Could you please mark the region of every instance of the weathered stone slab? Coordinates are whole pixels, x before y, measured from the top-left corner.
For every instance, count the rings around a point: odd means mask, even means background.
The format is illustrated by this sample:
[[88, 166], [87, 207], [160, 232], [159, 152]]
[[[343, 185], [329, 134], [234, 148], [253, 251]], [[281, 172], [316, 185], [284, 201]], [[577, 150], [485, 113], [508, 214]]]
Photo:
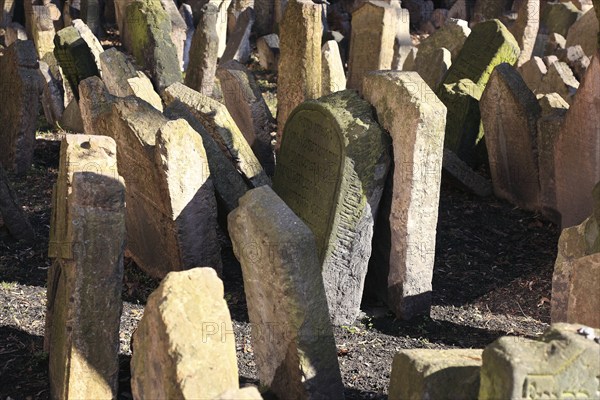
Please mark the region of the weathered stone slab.
[[274, 179], [274, 190], [307, 225], [315, 235], [319, 259], [321, 262], [330, 312], [334, 325], [352, 324], [358, 314], [370, 255], [374, 222], [390, 162], [389, 148], [389, 138], [373, 118], [370, 105], [352, 91], [343, 91], [312, 101], [306, 102], [294, 110], [286, 124]]
[[4, 27], [10, 24], [12, 21], [15, 5], [16, 0], [0, 0], [0, 27]]
[[252, 341], [259, 379], [263, 385], [267, 386], [280, 398], [323, 398], [336, 399], [345, 397], [337, 357], [337, 352], [328, 313], [327, 301], [314, 237], [311, 231], [269, 187], [264, 186], [248, 192], [240, 201], [240, 207], [228, 215], [228, 227], [235, 253], [241, 264], [248, 307], [248, 315], [253, 328]]
[[277, 148], [279, 147], [285, 123], [293, 109], [305, 100], [314, 99], [321, 96], [321, 52], [322, 24], [321, 20], [322, 6], [309, 0], [289, 0], [286, 9], [280, 28], [280, 59], [278, 70]]
[[574, 76], [572, 71], [567, 64], [561, 61], [555, 61], [549, 65], [548, 72], [544, 77], [540, 86], [537, 92], [543, 94], [556, 92], [564, 98], [569, 104], [573, 104], [573, 98], [579, 87], [579, 83]]
[[574, 6], [572, 2], [568, 1], [569, 2], [547, 2], [543, 8], [540, 22], [541, 26], [545, 28], [548, 33], [558, 33], [565, 37], [570, 27], [580, 18], [583, 13]]
[[561, 35], [557, 33], [553, 33], [548, 35], [548, 39], [546, 43], [545, 50], [545, 54], [555, 54], [557, 50], [564, 49], [566, 44], [566, 39]]
[[565, 123], [558, 136], [555, 154], [557, 205], [562, 217], [561, 224], [563, 228], [578, 224], [592, 212], [592, 199], [590, 194], [594, 186], [600, 179], [600, 120], [598, 111], [600, 106], [600, 55], [597, 51], [589, 66], [566, 117]]
[[590, 9], [570, 27], [566, 36], [566, 42], [565, 47], [568, 47], [580, 44], [584, 52], [588, 57], [592, 57], [598, 48], [597, 37], [599, 33], [599, 23], [596, 17], [594, 10]]
[[[423, 63], [429, 63], [435, 57], [435, 53], [441, 48], [445, 48], [450, 51], [452, 61], [456, 60], [467, 38], [471, 32], [466, 21], [455, 19], [449, 19], [444, 26], [428, 37], [421, 42], [418, 47], [418, 52], [415, 59], [415, 67]], [[414, 68], [410, 70], [416, 70]]]
[[396, 14], [396, 31], [394, 45], [394, 53], [392, 63], [392, 69], [401, 69], [405, 62], [407, 56], [411, 50], [412, 46], [412, 40], [410, 34], [410, 19], [409, 10], [401, 8], [400, 1], [396, 0], [394, 1], [390, 1], [390, 5], [393, 7]]
[[322, 45], [322, 57], [321, 61], [322, 75], [322, 95], [325, 95], [344, 90], [346, 89], [346, 79], [344, 69], [341, 58], [338, 45], [335, 40], [329, 40]]
[[102, 0], [80, 0], [80, 17], [82, 21], [86, 24], [94, 35], [99, 36], [101, 29], [100, 9]]
[[540, 190], [537, 137], [537, 121], [541, 114], [541, 109], [534, 94], [530, 91], [516, 70], [508, 64], [503, 63], [496, 67], [481, 97], [480, 105], [481, 117], [485, 132], [485, 141], [489, 159], [490, 171], [495, 195], [524, 209], [533, 210], [538, 209], [540, 202]]
[[54, 37], [56, 33], [54, 27], [53, 21], [50, 17], [45, 6], [41, 5], [32, 5], [31, 15], [27, 19], [31, 25], [31, 37], [35, 45], [38, 56], [39, 59], [43, 59], [48, 53], [52, 53], [54, 48]]
[[111, 48], [100, 55], [100, 60], [103, 71], [103, 80], [110, 94], [119, 97], [136, 96], [146, 101], [162, 113], [163, 109], [162, 102], [159, 95], [155, 92], [151, 82], [147, 76], [141, 71], [137, 71], [132, 63], [127, 59], [126, 55], [115, 48]]
[[443, 164], [443, 176], [448, 178], [456, 185], [462, 189], [481, 197], [486, 197], [492, 195], [492, 186], [490, 181], [474, 171], [454, 153], [448, 149], [444, 149]]
[[125, 36], [126, 25], [125, 21], [126, 17], [126, 10], [129, 4], [136, 0], [118, 0], [114, 2], [115, 10], [115, 18], [119, 31], [122, 41]]
[[190, 50], [190, 59], [186, 73], [185, 81], [185, 85], [193, 89], [206, 96], [212, 96], [214, 88], [218, 54], [217, 22], [219, 14], [214, 3], [209, 2], [200, 10], [200, 23], [194, 34]]
[[59, 68], [57, 64], [50, 66], [45, 62], [39, 60], [39, 68], [44, 80], [44, 83], [41, 102], [46, 120], [50, 125], [55, 126], [61, 118], [64, 111], [64, 93], [62, 77]]
[[236, 27], [228, 41], [220, 61], [220, 63], [226, 62], [231, 60], [235, 60], [243, 64], [248, 62], [251, 53], [250, 38], [251, 30], [255, 20], [255, 16], [253, 8], [249, 7], [242, 12], [237, 19]]
[[157, 398], [195, 399], [200, 395], [204, 398], [215, 398], [223, 392], [238, 387], [238, 373], [235, 340], [230, 314], [224, 296], [223, 283], [212, 268], [195, 268], [187, 271], [170, 272], [164, 279], [159, 286], [149, 297], [144, 310], [144, 314], [132, 338], [133, 348], [131, 364], [131, 383], [133, 396], [138, 399]]
[[523, 79], [529, 88], [533, 93], [538, 93], [540, 87], [544, 76], [547, 74], [547, 68], [543, 61], [540, 57], [535, 56], [518, 68]]
[[227, 109], [226, 106], [181, 84], [177, 83], [167, 88], [162, 94], [165, 103], [169, 104], [177, 100], [186, 105], [192, 113], [204, 126], [218, 144], [222, 151], [245, 179], [254, 187], [265, 185], [270, 185], [270, 181], [243, 135]]
[[188, 67], [189, 61], [189, 55], [194, 34], [195, 34], [195, 26], [193, 17], [193, 13], [190, 5], [183, 3], [180, 8], [179, 11], [186, 24], [186, 35], [183, 53], [183, 70], [186, 71]]
[[590, 62], [590, 60], [585, 54], [581, 46], [579, 45], [575, 45], [558, 51], [556, 53], [559, 58], [559, 60], [567, 64], [572, 71], [575, 77], [579, 82], [583, 77], [588, 67]]
[[17, 174], [23, 174], [29, 170], [32, 162], [35, 145], [35, 135], [40, 104], [39, 98], [43, 88], [44, 80], [39, 70], [39, 66], [33, 42], [29, 41], [16, 41], [5, 50], [4, 54], [0, 59], [0, 98], [2, 102], [0, 109], [0, 156], [0, 162], [4, 168]]
[[28, 40], [28, 37], [24, 27], [20, 23], [13, 22], [8, 25], [5, 29], [5, 39], [4, 37], [6, 47], [10, 46], [13, 43], [18, 40]]
[[518, 15], [517, 19], [510, 29], [510, 31], [515, 38], [521, 50], [517, 63], [517, 67], [522, 65], [530, 59], [532, 55], [539, 28], [540, 20], [540, 0], [525, 0], [518, 11]]
[[445, 48], [439, 48], [432, 54], [430, 59], [426, 61], [417, 59], [415, 69], [432, 90], [436, 90], [438, 86], [442, 83], [447, 72], [451, 65], [451, 54], [449, 50]]
[[482, 350], [476, 349], [450, 349], [446, 350], [428, 349], [414, 349], [410, 350], [403, 350], [396, 354], [393, 361], [388, 398], [391, 400], [438, 399], [468, 400], [477, 398], [479, 391], [479, 378]]
[[262, 68], [272, 71], [277, 71], [278, 69], [280, 48], [279, 43], [279, 36], [276, 34], [270, 34], [259, 38], [256, 43], [257, 47], [259, 62]]
[[184, 49], [187, 33], [187, 27], [186, 23], [180, 14], [174, 0], [161, 0], [161, 3], [169, 18], [171, 25], [170, 37], [176, 49], [177, 54], [181, 70], [183, 70]]
[[256, 19], [255, 24], [253, 29], [256, 33], [257, 37], [272, 34], [273, 30], [274, 2], [270, 0], [254, 0], [254, 9], [256, 13]]
[[168, 86], [182, 80], [181, 65], [178, 60], [177, 50], [170, 36], [172, 30], [169, 16], [159, 0], [135, 0], [126, 7], [122, 41], [126, 49], [130, 51], [138, 64], [148, 71], [155, 88], [159, 92]]
[[117, 172], [116, 145], [111, 138], [98, 136], [76, 135], [67, 135], [61, 145], [61, 157], [58, 181], [54, 189], [49, 251], [48, 256], [55, 260], [49, 270], [45, 338], [45, 349], [49, 354], [49, 376], [51, 397], [65, 399], [98, 398], [117, 398], [118, 374], [119, 323], [122, 305], [121, 295], [125, 238], [125, 189], [123, 181]]
[[102, 82], [97, 78], [90, 78], [80, 86], [81, 98], [80, 105], [86, 132], [93, 132], [114, 138], [118, 147], [119, 168], [127, 184], [127, 219], [128, 249], [136, 263], [151, 276], [163, 278], [168, 272], [192, 268], [200, 265], [213, 267], [218, 271], [221, 267], [219, 245], [216, 238], [216, 203], [205, 152], [200, 137], [184, 120], [169, 121], [157, 110], [146, 102], [133, 97], [120, 98], [111, 96]]
[[396, 15], [394, 9], [388, 4], [382, 1], [373, 0], [364, 3], [352, 13], [352, 31], [350, 41], [350, 54], [347, 87], [362, 92], [363, 79], [369, 71], [386, 70], [391, 69], [394, 51], [394, 43], [396, 35]]
[[73, 133], [84, 133], [84, 128], [81, 113], [77, 99], [72, 99], [69, 103], [65, 109], [59, 122], [60, 127], [64, 129]]
[[574, 397], [593, 398], [600, 397], [597, 378], [600, 367], [600, 345], [576, 332], [581, 325], [553, 324], [538, 341], [511, 337], [502, 337], [487, 347], [483, 353], [479, 400], [533, 398], [557, 398]]
[[275, 164], [271, 133], [274, 126], [274, 121], [252, 73], [248, 71], [246, 67], [236, 61], [232, 60], [219, 66], [217, 73], [220, 82], [225, 104], [235, 122], [250, 146], [268, 176], [273, 176]]
[[7, 228], [9, 232], [15, 239], [24, 241], [33, 242], [35, 235], [27, 217], [20, 205], [15, 193], [12, 188], [8, 177], [1, 164], [0, 165], [0, 216], [2, 217], [3, 223]]
[[478, 23], [484, 21], [500, 18], [506, 11], [510, 10], [512, 2], [507, 0], [488, 0], [486, 1], [476, 1], [473, 7], [473, 15], [472, 20], [474, 23]]
[[382, 289], [387, 288], [388, 304], [398, 318], [409, 319], [414, 316], [429, 313], [431, 298], [431, 284], [435, 251], [435, 242], [443, 152], [444, 128], [446, 117], [446, 108], [416, 72], [370, 72], [364, 80], [364, 97], [375, 107], [379, 121], [392, 137], [394, 166], [391, 208], [389, 212], [389, 225], [377, 227], [391, 235], [391, 247], [388, 251], [389, 262], [381, 266], [389, 272], [381, 274], [388, 278]]
[[99, 59], [100, 54], [104, 51], [102, 46], [100, 42], [94, 34], [86, 24], [80, 19], [74, 19], [71, 24], [77, 30], [80, 36], [87, 45], [93, 55], [94, 61], [98, 69], [100, 76], [102, 76], [102, 70], [101, 65]]

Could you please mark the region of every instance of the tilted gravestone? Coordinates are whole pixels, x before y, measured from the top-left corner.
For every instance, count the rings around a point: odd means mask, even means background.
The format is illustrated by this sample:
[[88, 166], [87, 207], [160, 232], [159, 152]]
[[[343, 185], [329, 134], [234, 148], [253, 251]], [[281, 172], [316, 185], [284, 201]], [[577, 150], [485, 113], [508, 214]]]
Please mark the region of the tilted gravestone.
[[336, 348], [328, 313], [327, 301], [314, 237], [310, 230], [278, 196], [268, 187], [260, 187], [250, 191], [240, 199], [240, 206], [228, 215], [228, 227], [235, 253], [241, 264], [248, 307], [249, 319], [252, 325], [252, 342], [259, 378], [262, 384], [270, 388], [273, 393], [280, 398], [303, 399], [308, 398], [336, 399], [345, 397], [337, 357]]
[[169, 18], [171, 25], [170, 37], [176, 49], [177, 54], [180, 67], [183, 71], [184, 49], [187, 32], [187, 26], [177, 7], [176, 2], [172, 0], [161, 0], [161, 3]]
[[398, 318], [409, 319], [416, 315], [428, 314], [430, 309], [436, 232], [443, 153], [443, 143], [446, 108], [416, 72], [380, 71], [367, 74], [364, 84], [364, 97], [375, 107], [379, 121], [392, 137], [393, 151], [393, 176], [389, 181], [392, 186], [387, 193], [392, 197], [385, 200], [390, 209], [380, 210], [375, 242], [379, 241], [390, 244], [384, 248], [378, 247], [374, 256], [381, 261], [373, 266], [379, 270], [376, 275], [382, 278], [377, 284], [382, 295], [387, 297], [388, 304]]
[[530, 60], [533, 52], [536, 39], [539, 28], [540, 20], [540, 13], [541, 9], [539, 0], [525, 0], [518, 11], [518, 17], [514, 24], [511, 26], [510, 31], [518, 42], [521, 51], [516, 65], [519, 67], [529, 60]]
[[346, 78], [342, 61], [338, 45], [335, 40], [329, 40], [323, 44], [322, 49], [322, 95], [326, 95], [346, 89]]
[[569, 28], [566, 38], [565, 47], [570, 47], [576, 45], [580, 45], [587, 56], [592, 57], [597, 49], [598, 48], [597, 37], [599, 33], [599, 23], [594, 10], [590, 9], [578, 20]]
[[255, 20], [254, 10], [250, 7], [244, 10], [239, 16], [237, 20], [235, 29], [232, 33], [230, 37], [220, 60], [220, 64], [231, 60], [235, 60], [243, 64], [248, 62], [251, 52], [250, 38], [251, 30]]
[[185, 85], [197, 91], [206, 96], [212, 96], [215, 82], [215, 76], [217, 64], [218, 52], [217, 23], [218, 13], [210, 1], [201, 9], [200, 22], [194, 34], [192, 41], [190, 50], [188, 67], [186, 72]]
[[48, 254], [54, 261], [48, 272], [48, 283], [45, 339], [44, 348], [49, 354], [49, 376], [51, 397], [65, 399], [98, 398], [117, 398], [119, 364], [118, 359], [119, 337], [119, 326], [122, 304], [121, 296], [125, 239], [125, 185], [117, 170], [116, 145], [113, 139], [101, 136], [67, 135], [61, 145], [61, 154], [58, 181], [54, 187], [50, 240]]
[[273, 184], [274, 190], [309, 227], [314, 233], [332, 320], [336, 325], [351, 324], [358, 314], [370, 255], [374, 221], [390, 162], [389, 147], [389, 136], [382, 130], [373, 117], [370, 105], [352, 91], [341, 91], [314, 101], [308, 101], [296, 108], [289, 118], [285, 128]]

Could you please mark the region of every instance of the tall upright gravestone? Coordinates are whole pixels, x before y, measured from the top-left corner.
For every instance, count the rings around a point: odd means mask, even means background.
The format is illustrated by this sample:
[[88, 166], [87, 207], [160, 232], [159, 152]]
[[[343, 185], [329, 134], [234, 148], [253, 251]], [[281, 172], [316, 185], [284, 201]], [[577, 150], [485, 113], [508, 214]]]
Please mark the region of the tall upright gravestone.
[[388, 136], [375, 121], [369, 104], [352, 91], [341, 91], [317, 100], [305, 102], [294, 110], [286, 124], [273, 184], [274, 190], [309, 227], [315, 235], [330, 312], [333, 322], [339, 325], [352, 323], [358, 314], [371, 248], [374, 221], [390, 161]]

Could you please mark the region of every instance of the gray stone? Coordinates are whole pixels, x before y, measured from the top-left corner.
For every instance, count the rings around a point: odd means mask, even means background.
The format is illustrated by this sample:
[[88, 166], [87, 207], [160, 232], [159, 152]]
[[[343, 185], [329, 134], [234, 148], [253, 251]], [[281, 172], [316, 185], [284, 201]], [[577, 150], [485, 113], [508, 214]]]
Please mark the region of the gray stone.
[[186, 23], [180, 14], [174, 0], [161, 0], [161, 3], [169, 18], [171, 23], [170, 37], [176, 49], [181, 70], [183, 70], [184, 50], [187, 34], [187, 27]]
[[55, 260], [49, 270], [45, 338], [45, 349], [49, 354], [50, 397], [65, 399], [98, 398], [117, 398], [119, 364], [118, 360], [119, 338], [119, 326], [122, 304], [121, 296], [125, 239], [125, 185], [117, 171], [115, 142], [109, 137], [78, 135], [67, 135], [61, 145], [61, 155], [58, 181], [54, 186], [53, 207], [48, 255]]
[[575, 78], [580, 82], [585, 74], [585, 72], [589, 65], [590, 60], [585, 54], [581, 46], [579, 45], [574, 45], [562, 50], [557, 51], [557, 55], [559, 58], [559, 60], [567, 64], [572, 71]]
[[48, 123], [53, 126], [57, 126], [57, 123], [60, 121], [65, 108], [64, 105], [64, 94], [62, 76], [58, 67], [56, 64], [51, 67], [46, 63], [40, 60], [39, 65], [40, 71], [44, 79], [44, 85], [42, 95], [42, 105], [45, 117]]
[[189, 55], [194, 34], [195, 34], [195, 27], [192, 10], [190, 5], [185, 3], [181, 5], [179, 10], [186, 24], [186, 35], [183, 53], [183, 70], [186, 71], [188, 67], [189, 61]]
[[539, 28], [540, 20], [540, 0], [528, 0], [523, 2], [522, 6], [518, 11], [518, 17], [514, 24], [511, 26], [510, 31], [517, 41], [521, 50], [517, 63], [517, 67], [522, 65], [530, 59], [532, 55]]
[[104, 51], [102, 45], [94, 34], [86, 24], [80, 19], [76, 19], [72, 21], [72, 25], [77, 31], [82, 40], [86, 43], [91, 52], [93, 56], [94, 61], [98, 69], [100, 76], [102, 76], [102, 70], [101, 65], [99, 59], [100, 54]]
[[235, 253], [242, 267], [249, 319], [252, 325], [252, 342], [260, 383], [266, 386], [279, 398], [308, 398], [341, 399], [345, 395], [337, 359], [337, 352], [328, 313], [327, 301], [314, 237], [310, 230], [270, 188], [264, 186], [248, 192], [240, 201], [240, 207], [228, 215], [228, 227]]
[[274, 190], [308, 226], [315, 236], [331, 317], [335, 325], [352, 324], [358, 314], [370, 255], [374, 222], [390, 162], [389, 147], [389, 138], [375, 121], [369, 104], [352, 91], [343, 91], [312, 101], [306, 102], [294, 110], [286, 124], [273, 184]]
[[254, 23], [255, 18], [253, 8], [248, 8], [239, 15], [235, 29], [231, 35], [219, 63], [223, 63], [231, 60], [235, 60], [243, 64], [247, 63], [249, 59], [251, 51], [250, 40], [251, 29]]
[[0, 27], [4, 27], [10, 24], [12, 21], [15, 5], [16, 0], [0, 0]]
[[474, 171], [452, 151], [448, 149], [444, 149], [443, 164], [443, 175], [463, 190], [474, 194], [481, 197], [486, 197], [492, 195], [492, 186], [490, 181]]
[[279, 55], [280, 51], [279, 42], [279, 38], [277, 34], [270, 34], [259, 38], [256, 43], [257, 47], [259, 62], [262, 68], [267, 70], [274, 71], [278, 71]]
[[569, 104], [573, 104], [573, 98], [580, 85], [569, 66], [565, 63], [560, 61], [556, 61], [549, 65], [548, 72], [544, 77], [537, 93], [543, 94], [556, 92], [564, 98]]
[[555, 54], [557, 50], [565, 48], [566, 44], [566, 39], [561, 35], [557, 33], [553, 33], [548, 35], [548, 39], [546, 43], [545, 54]]
[[270, 0], [254, 0], [254, 9], [256, 13], [256, 20], [254, 30], [256, 33], [257, 37], [272, 34], [273, 30], [274, 2]]
[[430, 63], [435, 57], [436, 52], [441, 48], [445, 48], [449, 50], [453, 61], [457, 59], [458, 55], [471, 31], [468, 27], [466, 21], [454, 19], [449, 19], [443, 27], [430, 36], [425, 39], [419, 44], [415, 62], [415, 66], [412, 70], [424, 63]]
[[568, 1], [569, 2], [549, 2], [543, 7], [541, 16], [540, 25], [547, 33], [557, 33], [565, 37], [570, 27], [580, 18], [583, 13], [574, 6], [572, 2]]
[[99, 36], [101, 28], [100, 12], [101, 0], [81, 0], [80, 7], [80, 17], [85, 24], [86, 24], [94, 35]]
[[396, 31], [394, 45], [394, 52], [391, 69], [401, 69], [405, 62], [406, 58], [412, 47], [412, 40], [410, 34], [410, 18], [409, 11], [401, 8], [399, 0], [394, 1], [390, 1], [390, 4], [394, 9], [396, 16]]
[[432, 90], [436, 90], [437, 88], [442, 82], [451, 65], [451, 54], [449, 50], [445, 48], [439, 48], [432, 54], [430, 59], [426, 63], [417, 56], [416, 65], [415, 69]]
[[598, 47], [597, 41], [597, 37], [599, 33], [599, 23], [597, 18], [593, 9], [590, 9], [578, 20], [570, 27], [566, 36], [566, 43], [565, 47], [568, 47], [580, 44], [584, 52], [588, 57], [592, 57], [595, 53]]
[[329, 40], [322, 45], [322, 57], [321, 61], [322, 75], [322, 95], [326, 95], [347, 89], [346, 88], [346, 79], [344, 70], [338, 45], [335, 40]]
[[538, 93], [544, 77], [547, 73], [547, 68], [542, 59], [536, 56], [535, 56], [522, 65], [518, 70], [530, 90], [534, 93]]
[[2, 217], [3, 223], [6, 227], [11, 235], [16, 239], [25, 241], [32, 243], [35, 237], [35, 235], [27, 216], [21, 207], [14, 191], [11, 186], [9, 179], [1, 164], [0, 165], [0, 216]]
[[72, 99], [67, 106], [64, 111], [59, 122], [59, 126], [63, 129], [75, 133], [84, 133], [84, 128], [81, 113], [77, 99]]

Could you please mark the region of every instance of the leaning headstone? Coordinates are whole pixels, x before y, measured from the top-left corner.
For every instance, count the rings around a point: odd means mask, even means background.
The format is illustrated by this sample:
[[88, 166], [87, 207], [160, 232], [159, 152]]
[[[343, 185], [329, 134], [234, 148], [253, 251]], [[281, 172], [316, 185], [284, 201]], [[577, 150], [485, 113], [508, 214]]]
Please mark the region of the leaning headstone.
[[487, 347], [483, 353], [479, 399], [484, 400], [534, 398], [596, 398], [600, 397], [597, 375], [600, 368], [600, 346], [593, 340], [593, 336], [600, 334], [597, 330], [589, 338], [579, 333], [580, 325], [553, 324], [539, 340], [510, 337], [502, 337]]
[[446, 350], [432, 349], [412, 349], [399, 351], [394, 357], [390, 379], [388, 400], [427, 399], [444, 399], [463, 400], [476, 399], [479, 392], [479, 379], [482, 350], [476, 349], [450, 349]]
[[388, 4], [382, 1], [373, 0], [364, 3], [352, 13], [352, 32], [350, 42], [350, 52], [347, 88], [356, 89], [361, 93], [364, 76], [370, 71], [391, 69], [393, 58], [394, 43], [396, 35], [396, 15], [394, 9]]
[[180, 14], [174, 0], [161, 0], [161, 3], [169, 18], [171, 25], [170, 37], [175, 47], [181, 69], [183, 70], [184, 49], [187, 33], [187, 27], [186, 23]]
[[35, 45], [38, 56], [39, 59], [43, 59], [48, 53], [52, 53], [54, 48], [54, 37], [56, 33], [54, 27], [53, 21], [47, 13], [46, 8], [42, 5], [33, 5], [31, 11], [32, 13], [29, 19], [31, 22], [31, 37]]
[[183, 70], [186, 71], [188, 67], [189, 59], [189, 55], [194, 34], [195, 34], [195, 27], [192, 10], [190, 5], [183, 3], [180, 8], [179, 11], [186, 24], [186, 35], [184, 47], [183, 52]]
[[171, 271], [187, 269], [202, 265], [221, 270], [220, 251], [216, 236], [216, 202], [202, 141], [195, 131], [183, 120], [169, 121], [157, 110], [146, 102], [134, 97], [119, 98], [110, 95], [100, 78], [90, 78], [80, 85], [81, 100], [80, 104], [86, 132], [93, 132], [114, 138], [118, 148], [119, 170], [127, 184], [127, 218], [128, 250], [138, 265], [151, 276], [161, 278]]
[[[471, 32], [466, 21], [454, 19], [449, 19], [444, 26], [421, 42], [418, 47], [418, 52], [415, 59], [415, 67], [421, 64], [427, 64], [435, 57], [435, 53], [441, 48], [445, 48], [450, 51], [452, 61], [456, 60], [467, 38]], [[409, 70], [415, 70], [414, 68]]]
[[588, 57], [592, 57], [598, 48], [597, 37], [599, 33], [599, 23], [594, 11], [592, 9], [587, 12], [569, 28], [566, 38], [566, 42], [565, 47], [568, 47], [580, 44], [584, 52]]
[[100, 9], [102, 0], [80, 0], [80, 17], [82, 21], [86, 24], [94, 35], [99, 36], [101, 28]]
[[281, 136], [286, 122], [293, 109], [305, 100], [314, 99], [321, 96], [321, 50], [322, 24], [321, 20], [322, 6], [309, 0], [289, 0], [286, 9], [280, 28], [280, 60], [278, 68], [278, 77], [277, 146], [281, 143]]
[[589, 67], [590, 60], [585, 54], [581, 46], [579, 45], [575, 45], [558, 51], [556, 53], [557, 57], [558, 55], [559, 60], [567, 64], [572, 71], [575, 77], [579, 82], [585, 74], [586, 69]]
[[322, 57], [321, 61], [322, 75], [322, 95], [326, 95], [346, 89], [346, 79], [344, 69], [341, 58], [338, 45], [335, 40], [329, 40], [322, 45]]
[[548, 66], [548, 72], [544, 77], [537, 92], [543, 94], [556, 92], [571, 105], [573, 103], [573, 99], [580, 85], [567, 64], [561, 61], [556, 61]]
[[523, 79], [529, 88], [533, 93], [538, 93], [544, 77], [548, 71], [546, 66], [543, 61], [540, 57], [535, 56], [518, 68]]
[[332, 322], [337, 325], [352, 324], [358, 315], [371, 248], [374, 222], [390, 162], [389, 148], [389, 137], [379, 126], [373, 117], [370, 105], [353, 91], [344, 91], [325, 96], [315, 101], [307, 101], [295, 109], [286, 124], [278, 158], [273, 185], [275, 191], [308, 226], [315, 236]]
[[442, 82], [447, 72], [451, 65], [451, 54], [449, 50], [445, 48], [439, 48], [432, 54], [430, 59], [426, 61], [417, 59], [415, 69], [432, 90], [436, 90], [437, 88]]
[[511, 26], [510, 31], [517, 41], [521, 50], [517, 63], [517, 67], [522, 65], [531, 58], [538, 32], [540, 20], [540, 0], [525, 0], [518, 12], [518, 17], [514, 24]]
[[126, 24], [126, 12], [127, 6], [136, 0], [117, 0], [114, 2], [115, 10], [115, 17], [121, 38], [122, 41], [125, 36]]
[[0, 162], [4, 168], [17, 174], [23, 174], [28, 171], [32, 163], [35, 144], [35, 135], [40, 104], [39, 98], [43, 88], [43, 78], [40, 72], [36, 52], [32, 41], [16, 41], [4, 51], [4, 55], [0, 59], [0, 99], [2, 103], [0, 111]]
[[272, 176], [274, 171], [274, 156], [271, 133], [274, 121], [252, 73], [244, 66], [236, 61], [230, 61], [219, 66], [217, 73], [220, 82], [225, 104], [235, 122], [246, 139], [267, 175]]
[[63, 129], [70, 132], [75, 133], [84, 133], [84, 128], [81, 113], [77, 99], [72, 99], [67, 106], [64, 111], [59, 122], [59, 126]]
[[481, 197], [486, 197], [492, 195], [492, 186], [490, 181], [472, 170], [469, 166], [450, 150], [445, 148], [442, 167], [443, 167], [443, 177], [449, 180], [461, 189]]
[[409, 10], [401, 8], [400, 1], [396, 0], [394, 1], [390, 1], [390, 4], [394, 9], [396, 16], [396, 29], [394, 45], [394, 52], [391, 69], [401, 69], [412, 46], [412, 40], [410, 34], [410, 19]]
[[256, 43], [259, 61], [262, 68], [271, 71], [277, 71], [278, 69], [280, 48], [279, 40], [279, 36], [276, 34], [271, 34], [258, 38]]
[[78, 32], [83, 41], [85, 42], [93, 55], [95, 63], [101, 76], [102, 76], [102, 71], [99, 59], [100, 54], [104, 51], [102, 46], [100, 42], [87, 25], [80, 19], [72, 20], [72, 25]]
[[0, 0], [0, 27], [4, 27], [10, 24], [13, 20], [13, 16], [16, 0]]
[[143, 316], [132, 338], [133, 347], [131, 365], [131, 389], [135, 399], [164, 398], [195, 399], [200, 395], [204, 398], [215, 398], [223, 392], [238, 387], [238, 372], [235, 341], [230, 314], [224, 296], [223, 283], [212, 268], [196, 268], [186, 271], [170, 272], [163, 280], [158, 288], [148, 297]]
[[170, 104], [175, 101], [183, 103], [191, 110], [193, 114], [204, 126], [221, 148], [224, 154], [226, 154], [232, 164], [236, 166], [242, 176], [254, 187], [270, 184], [270, 180], [259, 163], [251, 148], [228, 111], [226, 106], [210, 98], [199, 93], [180, 83], [176, 83], [167, 88], [162, 94], [165, 103]]
[[12, 188], [7, 175], [1, 164], [0, 165], [0, 216], [2, 219], [9, 232], [15, 239], [24, 241], [33, 242], [35, 236], [31, 225], [25, 213], [21, 207], [14, 191]]
[[231, 60], [235, 60], [243, 64], [247, 63], [249, 59], [251, 51], [250, 40], [251, 29], [254, 23], [255, 16], [253, 8], [248, 7], [240, 14], [237, 20], [236, 27], [230, 37], [220, 60], [220, 63], [226, 62]]
[[497, 66], [492, 74], [480, 101], [481, 118], [485, 132], [485, 141], [488, 154], [491, 177], [496, 196], [507, 200], [523, 209], [532, 210], [538, 209], [540, 200], [540, 191], [537, 137], [537, 122], [541, 113], [541, 109], [535, 96], [529, 89], [516, 70], [508, 64], [504, 63]]
[[314, 237], [310, 230], [278, 196], [268, 186], [250, 190], [240, 201], [240, 207], [228, 215], [228, 227], [235, 253], [241, 264], [248, 307], [248, 315], [253, 329], [252, 342], [258, 374], [261, 384], [267, 386], [278, 398], [312, 398], [335, 399], [344, 397], [344, 391], [337, 359], [336, 348], [328, 313], [327, 301]]
[[190, 59], [186, 73], [185, 81], [185, 85], [193, 89], [206, 96], [212, 96], [215, 82], [215, 76], [217, 64], [218, 52], [217, 23], [218, 13], [214, 8], [214, 4], [208, 2], [201, 10], [200, 23], [194, 34], [190, 50]]
[[570, 27], [580, 18], [583, 13], [576, 8], [570, 1], [566, 2], [547, 2], [543, 8], [541, 16], [540, 25], [546, 29], [548, 33], [559, 33], [565, 38]]
[[55, 260], [49, 270], [45, 338], [45, 349], [49, 354], [50, 397], [59, 399], [117, 398], [119, 363], [118, 359], [119, 337], [119, 326], [122, 304], [121, 295], [125, 241], [125, 185], [117, 171], [116, 144], [111, 138], [99, 136], [67, 135], [62, 141], [58, 182], [54, 186], [52, 218], [48, 255]]
[[57, 65], [50, 66], [45, 62], [39, 60], [39, 65], [40, 71], [44, 79], [44, 85], [42, 95], [42, 102], [41, 102], [46, 119], [49, 124], [55, 126], [61, 119], [64, 112], [64, 94], [62, 76]]
[[387, 292], [387, 302], [398, 318], [409, 319], [415, 315], [428, 314], [430, 310], [435, 243], [440, 187], [446, 108], [416, 72], [370, 72], [364, 80], [364, 97], [375, 107], [379, 121], [392, 137], [394, 165], [391, 209], [387, 226], [379, 226], [383, 235], [390, 236], [391, 249], [386, 250], [390, 253], [378, 256], [390, 261], [379, 266], [387, 280], [380, 289]]
[[125, 48], [129, 50], [136, 60], [137, 64], [147, 70], [156, 90], [160, 92], [169, 85], [182, 80], [181, 67], [178, 57], [176, 48], [171, 38], [171, 23], [169, 17], [159, 0], [136, 0], [126, 7], [123, 42]]

